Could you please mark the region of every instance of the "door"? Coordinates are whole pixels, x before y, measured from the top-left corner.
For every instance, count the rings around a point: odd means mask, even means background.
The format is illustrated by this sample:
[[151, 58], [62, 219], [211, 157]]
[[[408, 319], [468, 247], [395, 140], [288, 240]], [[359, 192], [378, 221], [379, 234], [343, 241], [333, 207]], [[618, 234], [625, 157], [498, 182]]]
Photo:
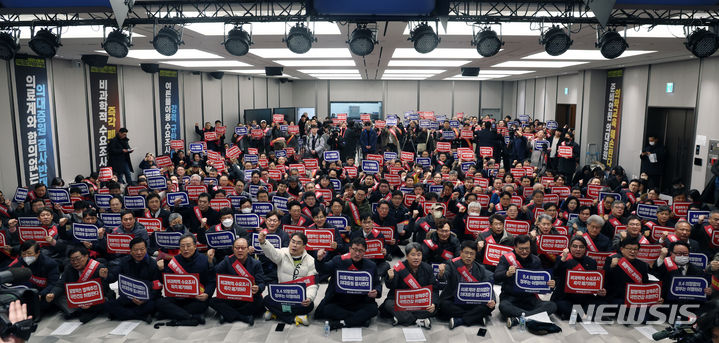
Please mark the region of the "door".
[[558, 127], [562, 128], [564, 125], [568, 125], [571, 128], [575, 128], [576, 110], [576, 104], [557, 104], [556, 107], [555, 117], [555, 121], [558, 123]]
[[663, 193], [670, 193], [670, 188], [676, 181], [680, 181], [685, 185], [689, 185], [691, 180], [691, 174], [695, 126], [695, 114], [693, 108], [672, 108], [650, 107], [647, 116], [643, 145], [647, 144], [648, 135], [655, 135], [664, 146], [666, 151], [666, 158], [664, 168], [664, 172], [660, 181], [660, 188]]

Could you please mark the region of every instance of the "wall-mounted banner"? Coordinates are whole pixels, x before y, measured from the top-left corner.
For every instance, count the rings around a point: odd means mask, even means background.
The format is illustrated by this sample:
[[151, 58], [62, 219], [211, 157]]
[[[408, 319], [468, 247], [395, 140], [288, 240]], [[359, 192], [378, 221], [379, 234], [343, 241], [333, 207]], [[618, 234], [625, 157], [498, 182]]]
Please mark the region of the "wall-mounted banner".
[[160, 154], [169, 154], [172, 150], [171, 145], [171, 141], [181, 139], [180, 128], [179, 95], [178, 70], [159, 70], [159, 108], [161, 135], [161, 149]]
[[51, 179], [55, 177], [57, 168], [56, 164], [55, 145], [53, 136], [54, 128], [54, 121], [51, 109], [51, 101], [48, 82], [46, 59], [27, 56], [18, 56], [15, 60], [15, 82], [17, 98], [17, 110], [16, 117], [18, 140], [15, 145], [19, 150], [23, 174], [20, 182], [25, 185], [32, 185], [38, 182], [48, 184]]
[[95, 166], [102, 167], [108, 166], [109, 151], [108, 150], [109, 141], [114, 138], [121, 125], [118, 81], [117, 70], [117, 65], [107, 65], [103, 67], [90, 67], [89, 79], [90, 87], [91, 110], [90, 112], [92, 125], [93, 153], [95, 161]]
[[601, 158], [601, 162], [605, 164], [608, 168], [616, 166], [618, 162], [620, 130], [621, 126], [621, 105], [623, 81], [623, 69], [608, 70], [607, 74], [603, 134]]

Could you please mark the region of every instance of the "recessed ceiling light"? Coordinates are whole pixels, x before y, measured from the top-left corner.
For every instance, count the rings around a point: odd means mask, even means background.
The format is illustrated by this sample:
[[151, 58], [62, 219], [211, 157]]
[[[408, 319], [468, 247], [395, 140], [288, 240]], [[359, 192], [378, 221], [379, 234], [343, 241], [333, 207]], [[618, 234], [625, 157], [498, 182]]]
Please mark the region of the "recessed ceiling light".
[[359, 71], [355, 69], [301, 69], [297, 71], [307, 74], [323, 74], [342, 73], [359, 73]]
[[500, 68], [504, 67], [507, 68], [560, 68], [573, 66], [587, 63], [589, 62], [583, 61], [523, 61], [509, 61], [497, 64], [491, 67]]
[[[599, 50], [569, 50], [558, 56], [552, 56], [545, 52], [533, 54], [522, 58], [522, 59], [537, 60], [608, 60], [603, 56]], [[634, 56], [656, 52], [657, 51], [643, 50], [626, 50], [619, 58], [629, 57]]]
[[284, 66], [295, 67], [302, 67], [300, 66], [309, 67], [321, 67], [326, 66], [333, 67], [337, 66], [342, 67], [350, 66], [354, 67], [355, 65], [354, 60], [274, 60], [273, 62], [280, 64]]
[[536, 71], [518, 70], [488, 70], [480, 69], [479, 75], [519, 75], [523, 74], [532, 73]]
[[384, 71], [385, 76], [387, 74], [411, 74], [415, 73], [422, 74], [422, 73], [427, 74], [436, 74], [445, 72], [447, 70], [441, 69], [388, 69]]
[[385, 80], [423, 80], [427, 78], [428, 77], [419, 77], [405, 76], [401, 77], [391, 76], [384, 76], [380, 79]]
[[[243, 26], [249, 32], [251, 28], [253, 36], [268, 35], [285, 35], [293, 25], [293, 23], [277, 22], [266, 22], [264, 23], [255, 23]], [[226, 29], [224, 23], [193, 23], [185, 26], [185, 28], [206, 36], [222, 36]], [[315, 35], [337, 35], [341, 34], [340, 30], [336, 23], [326, 22], [310, 22], [309, 27]]]
[[220, 70], [220, 71], [228, 73], [247, 74], [265, 74], [265, 70], [263, 69], [249, 69], [245, 70]]
[[245, 63], [237, 61], [228, 60], [216, 61], [161, 61], [158, 63], [162, 63], [186, 67], [208, 68], [211, 67], [251, 67], [252, 65]]
[[471, 62], [466, 60], [390, 60], [388, 66], [393, 67], [458, 67]]
[[363, 78], [359, 75], [349, 76], [340, 76], [320, 75], [316, 75], [312, 77], [314, 77], [320, 79], [325, 79], [330, 80], [334, 79], [335, 80], [360, 80]]
[[327, 77], [352, 77], [361, 78], [361, 76], [359, 73], [355, 73], [343, 74], [339, 73], [341, 74], [310, 74], [310, 76], [318, 78]]
[[352, 56], [350, 52], [347, 48], [314, 48], [303, 54], [296, 54], [285, 48], [259, 49], [253, 49], [249, 50], [251, 54], [264, 58], [272, 59], [281, 58], [351, 58]]
[[[127, 58], [132, 58], [144, 60], [167, 60], [171, 59], [176, 60], [205, 59], [220, 59], [224, 57], [201, 50], [195, 49], [179, 49], [173, 56], [166, 56], [159, 53], [153, 49], [130, 49]], [[103, 50], [95, 50], [95, 52], [102, 53], [107, 53]]]
[[383, 77], [394, 77], [399, 78], [410, 77], [415, 77], [422, 78], [431, 77], [437, 74], [425, 74], [417, 73], [415, 74], [383, 74]]
[[[629, 38], [677, 38], [684, 39], [686, 36], [684, 32], [684, 28], [682, 26], [662, 25], [658, 25], [653, 27], [646, 25], [635, 28], [628, 28], [626, 35]], [[624, 37], [624, 30], [617, 32]]]
[[454, 48], [437, 48], [430, 52], [425, 54], [420, 53], [412, 48], [396, 48], [392, 56], [393, 59], [398, 58], [455, 58], [468, 59], [466, 58], [475, 59], [482, 58], [482, 56], [478, 55], [476, 49]]

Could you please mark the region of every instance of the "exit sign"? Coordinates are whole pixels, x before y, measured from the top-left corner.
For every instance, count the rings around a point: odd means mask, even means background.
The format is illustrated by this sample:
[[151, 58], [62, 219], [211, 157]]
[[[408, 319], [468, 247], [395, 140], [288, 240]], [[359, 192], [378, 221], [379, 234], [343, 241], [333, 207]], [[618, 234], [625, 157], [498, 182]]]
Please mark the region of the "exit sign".
[[564, 95], [568, 95], [568, 88], [565, 87], [564, 90]]
[[666, 93], [673, 93], [674, 85], [672, 82], [668, 82], [670, 83], [666, 83]]

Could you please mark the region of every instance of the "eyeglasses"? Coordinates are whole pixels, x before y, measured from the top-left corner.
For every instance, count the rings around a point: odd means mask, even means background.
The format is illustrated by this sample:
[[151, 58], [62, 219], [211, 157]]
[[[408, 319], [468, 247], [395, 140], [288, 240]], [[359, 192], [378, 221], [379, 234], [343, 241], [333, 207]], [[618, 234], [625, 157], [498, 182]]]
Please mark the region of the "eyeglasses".
[[84, 256], [80, 256], [78, 257], [73, 257], [69, 259], [71, 263], [80, 262], [81, 262]]
[[279, 220], [275, 218], [269, 219], [270, 218], [266, 219], [266, 222], [270, 222], [274, 223], [275, 222], [279, 222]]
[[520, 251], [529, 251], [532, 249], [529, 247], [515, 247], [515, 250]]
[[631, 248], [627, 247], [623, 247], [623, 249], [627, 249], [625, 250], [632, 252], [636, 252], [640, 249], [637, 247], [633, 247]]
[[364, 249], [354, 248], [349, 249], [353, 252], [358, 253], [363, 253], [367, 250]]

